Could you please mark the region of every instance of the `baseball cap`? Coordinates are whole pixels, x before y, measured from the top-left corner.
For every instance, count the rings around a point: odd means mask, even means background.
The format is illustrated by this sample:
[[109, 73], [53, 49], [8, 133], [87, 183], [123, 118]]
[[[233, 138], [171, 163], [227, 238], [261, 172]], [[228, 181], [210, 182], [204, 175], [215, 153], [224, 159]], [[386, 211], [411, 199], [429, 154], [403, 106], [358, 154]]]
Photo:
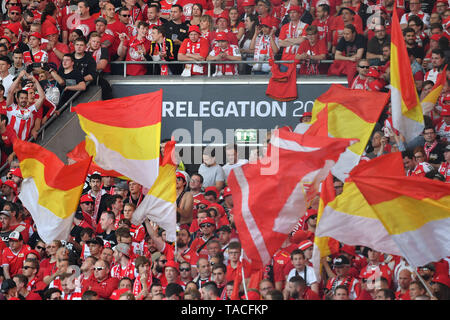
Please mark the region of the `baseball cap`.
[[439, 40], [441, 37], [441, 35], [437, 34], [433, 34], [430, 38], [430, 40], [439, 41]]
[[248, 6], [254, 6], [255, 4], [255, 0], [244, 0], [242, 3], [242, 5], [243, 7]]
[[218, 41], [227, 41], [228, 43], [228, 39], [227, 36], [225, 32], [218, 32], [216, 35], [215, 40]]
[[199, 225], [200, 226], [202, 226], [204, 224], [209, 223], [215, 226], [215, 220], [212, 218], [208, 217], [204, 219]]
[[368, 73], [367, 72], [366, 76], [369, 77], [379, 78], [380, 75], [378, 71], [375, 67], [370, 67]]
[[176, 173], [176, 178], [182, 178], [186, 183], [186, 178], [184, 174], [178, 171]]
[[1, 41], [1, 39], [5, 39], [10, 43], [12, 43], [12, 40], [8, 37], [4, 35], [0, 38]]
[[288, 13], [290, 13], [292, 11], [297, 11], [299, 14], [301, 11], [301, 10], [300, 6], [296, 5], [293, 5], [292, 7], [291, 5], [287, 12]]
[[34, 32], [30, 34], [29, 37], [35, 37], [39, 39], [43, 38], [42, 37], [41, 34], [37, 32]]
[[337, 257], [333, 260], [333, 265], [336, 266], [346, 266], [350, 265], [350, 261], [349, 260], [346, 256], [342, 255]]
[[19, 36], [19, 32], [21, 28], [20, 22], [17, 22], [9, 24], [4, 28], [10, 29], [9, 30], [17, 36]]
[[22, 240], [21, 234], [17, 231], [14, 231], [10, 233], [8, 237], [10, 241], [11, 240], [15, 240], [17, 241]]
[[15, 194], [19, 193], [18, 192], [17, 184], [13, 181], [12, 180], [8, 180], [4, 182], [4, 185], [6, 185], [10, 187], [14, 190]]
[[179, 270], [179, 264], [173, 260], [168, 260], [165, 265], [164, 268], [170, 267], [175, 269], [178, 270]]
[[352, 246], [344, 244], [341, 248], [340, 251], [351, 255], [354, 256], [356, 256], [356, 250], [355, 246]]
[[273, 26], [273, 22], [271, 17], [269, 16], [265, 17], [260, 17], [259, 22], [259, 23], [261, 26], [264, 25], [270, 28]]
[[216, 187], [214, 186], [210, 186], [206, 188], [205, 189], [205, 194], [210, 191], [212, 191], [216, 194], [216, 198], [220, 197], [219, 196], [219, 193]]
[[298, 245], [298, 249], [302, 250], [303, 251], [307, 249], [313, 245], [313, 242], [310, 240], [305, 240], [299, 243], [301, 244]]
[[9, 12], [17, 12], [21, 13], [22, 11], [21, 7], [19, 6], [18, 6], [14, 5], [16, 6], [12, 6], [9, 8]]
[[228, 13], [227, 11], [223, 11], [217, 18], [216, 21], [222, 18], [223, 19], [224, 19], [228, 22], [229, 22], [229, 18]]
[[1, 286], [1, 292], [5, 294], [11, 289], [15, 288], [16, 286], [16, 284], [14, 280], [10, 279], [4, 279]]
[[54, 24], [44, 24], [41, 29], [42, 36], [45, 37], [50, 36], [48, 35], [58, 34], [59, 32], [57, 28]]
[[304, 221], [306, 223], [308, 219], [314, 216], [317, 216], [318, 213], [317, 210], [313, 209], [308, 209], [305, 216]]
[[216, 203], [211, 203], [208, 207], [207, 209], [216, 209], [216, 210], [219, 214], [220, 216], [224, 216], [225, 214], [225, 209], [220, 204]]
[[120, 296], [124, 293], [128, 291], [130, 291], [130, 289], [128, 288], [121, 288], [123, 289], [118, 289], [114, 290], [110, 297], [111, 300], [119, 300]]
[[116, 245], [114, 249], [130, 258], [132, 255], [132, 250], [131, 246], [125, 243], [120, 243]]
[[232, 195], [231, 188], [227, 186], [224, 190], [223, 194], [223, 198], [227, 197], [228, 196]]
[[222, 232], [220, 231], [224, 232], [231, 233], [232, 231], [230, 226], [226, 225], [222, 225], [217, 231], [218, 232]]
[[16, 176], [20, 178], [23, 178], [21, 172], [20, 168], [18, 168], [14, 169], [11, 173], [11, 174]]
[[201, 32], [199, 28], [200, 27], [196, 25], [192, 25], [189, 27], [188, 34], [192, 32], [198, 32], [196, 33], [201, 34]]
[[83, 195], [80, 199], [80, 203], [90, 202], [94, 202], [94, 199], [88, 194]]
[[0, 216], [2, 214], [7, 216], [10, 217], [10, 211], [3, 210], [1, 211], [0, 212]]
[[444, 150], [444, 152], [450, 151], [450, 144], [446, 146]]
[[439, 283], [440, 283], [450, 288], [450, 277], [448, 275], [444, 274], [437, 274], [432, 278], [432, 282]]
[[85, 242], [88, 244], [97, 244], [103, 247], [104, 245], [103, 239], [99, 237], [95, 237], [94, 239], [90, 239], [87, 241]]
[[418, 269], [429, 269], [427, 270], [435, 271], [435, 267], [433, 263], [428, 263], [430, 264], [427, 264], [423, 266], [418, 267]]

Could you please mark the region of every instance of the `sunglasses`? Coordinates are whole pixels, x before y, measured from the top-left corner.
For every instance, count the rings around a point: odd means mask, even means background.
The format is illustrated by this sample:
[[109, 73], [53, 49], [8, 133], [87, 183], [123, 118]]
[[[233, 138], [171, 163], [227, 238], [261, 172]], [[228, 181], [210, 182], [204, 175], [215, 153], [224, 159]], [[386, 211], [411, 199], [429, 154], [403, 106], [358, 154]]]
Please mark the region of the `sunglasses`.
[[187, 272], [191, 270], [190, 268], [180, 268], [180, 270], [179, 268], [180, 272], [185, 271]]
[[210, 223], [204, 223], [206, 224], [201, 224], [200, 226], [201, 228], [206, 227], [211, 227], [214, 225]]
[[36, 249], [42, 250], [46, 248], [41, 246], [36, 246]]
[[357, 66], [360, 68], [366, 69], [370, 68], [370, 66]]
[[159, 260], [160, 262], [164, 264], [167, 263], [167, 260]]
[[34, 267], [30, 266], [23, 266], [23, 270], [27, 270], [31, 268], [32, 269], [36, 269]]
[[130, 17], [132, 15], [120, 15], [123, 17]]
[[10, 12], [11, 15], [20, 15], [20, 13], [16, 12]]
[[93, 269], [96, 271], [100, 271], [105, 269], [105, 267], [94, 267]]

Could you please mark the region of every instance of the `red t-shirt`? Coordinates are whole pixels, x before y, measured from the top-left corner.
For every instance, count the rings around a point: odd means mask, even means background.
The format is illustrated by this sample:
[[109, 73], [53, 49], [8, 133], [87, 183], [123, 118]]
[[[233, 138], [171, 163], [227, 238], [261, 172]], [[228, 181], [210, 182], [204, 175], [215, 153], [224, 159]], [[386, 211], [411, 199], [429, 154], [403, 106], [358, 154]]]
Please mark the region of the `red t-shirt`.
[[2, 266], [9, 265], [9, 273], [12, 278], [15, 274], [16, 274], [22, 269], [24, 260], [26, 259], [26, 256], [31, 249], [29, 245], [23, 245], [21, 249], [20, 249], [18, 253], [13, 253], [9, 247], [5, 248], [2, 253]]
[[[309, 41], [305, 39], [300, 45], [298, 49], [297, 54], [307, 53], [309, 55], [315, 56], [325, 54], [327, 54], [327, 48], [324, 40], [318, 40], [315, 45], [311, 45]], [[318, 67], [318, 63], [311, 63], [305, 60], [300, 62], [300, 69], [299, 74], [318, 74], [319, 72]]]

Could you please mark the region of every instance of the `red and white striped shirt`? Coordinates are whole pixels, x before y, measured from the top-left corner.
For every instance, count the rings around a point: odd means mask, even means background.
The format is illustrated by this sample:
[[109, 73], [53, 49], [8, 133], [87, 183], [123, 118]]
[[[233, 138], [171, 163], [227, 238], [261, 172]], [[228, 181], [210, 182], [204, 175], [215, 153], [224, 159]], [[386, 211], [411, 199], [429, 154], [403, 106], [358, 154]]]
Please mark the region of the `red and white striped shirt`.
[[16, 133], [18, 138], [22, 140], [26, 140], [30, 137], [31, 131], [34, 126], [35, 120], [37, 117], [38, 110], [36, 108], [35, 104], [32, 105], [24, 109], [20, 108], [17, 104], [11, 104], [7, 109], [8, 125], [13, 128]]
[[35, 53], [30, 52], [32, 51], [27, 51], [23, 53], [23, 59], [25, 64], [27, 65], [33, 63], [47, 62], [48, 60], [48, 54], [47, 52], [43, 50], [40, 50]]
[[116, 264], [111, 270], [111, 277], [121, 279], [125, 277], [132, 279], [136, 278], [135, 277], [135, 266], [134, 261], [130, 261], [124, 269], [121, 265], [122, 264]]

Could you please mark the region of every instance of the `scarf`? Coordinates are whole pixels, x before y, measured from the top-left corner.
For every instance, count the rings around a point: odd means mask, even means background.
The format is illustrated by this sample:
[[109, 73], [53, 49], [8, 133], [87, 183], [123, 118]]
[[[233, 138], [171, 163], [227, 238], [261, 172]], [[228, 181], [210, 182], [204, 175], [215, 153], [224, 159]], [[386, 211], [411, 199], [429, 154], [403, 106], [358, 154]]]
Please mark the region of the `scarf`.
[[[217, 65], [216, 66], [216, 74], [221, 72], [224, 75], [234, 75], [235, 73], [235, 65], [233, 64], [219, 64]], [[233, 49], [229, 44], [226, 49], [222, 49], [217, 46], [213, 48], [214, 51], [216, 56], [223, 52], [225, 52], [229, 55], [233, 56]]]

